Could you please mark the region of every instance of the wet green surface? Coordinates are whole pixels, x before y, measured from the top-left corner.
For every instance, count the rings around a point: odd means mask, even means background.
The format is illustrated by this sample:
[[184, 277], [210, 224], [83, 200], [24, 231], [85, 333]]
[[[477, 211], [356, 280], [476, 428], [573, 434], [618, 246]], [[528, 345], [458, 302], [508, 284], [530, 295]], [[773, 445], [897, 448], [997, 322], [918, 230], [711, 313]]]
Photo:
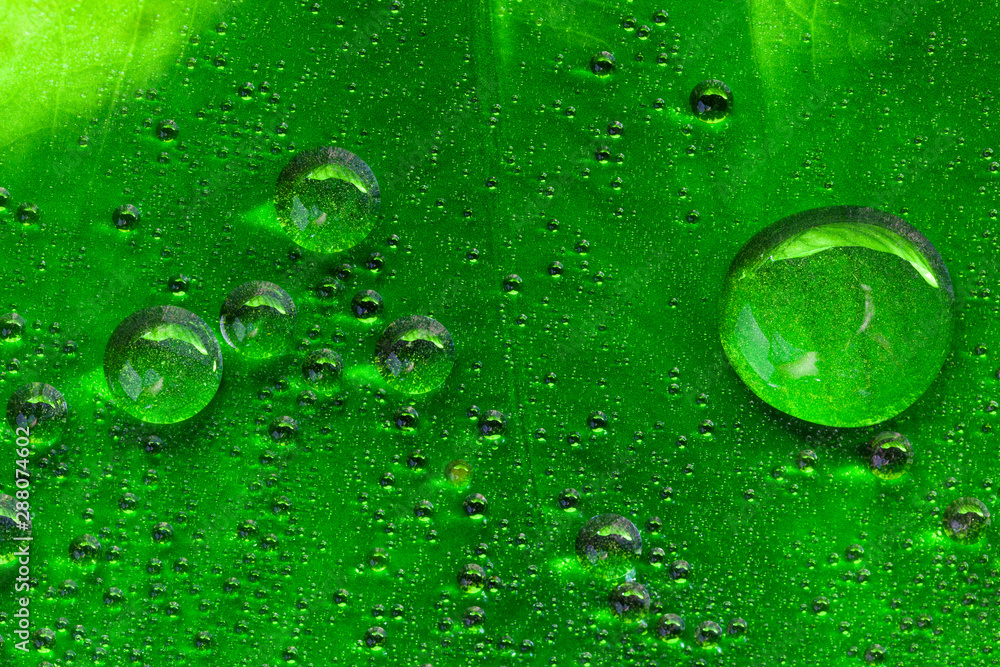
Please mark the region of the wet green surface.
[[[0, 571], [0, 655], [11, 664], [435, 664], [856, 664], [883, 654], [886, 665], [992, 664], [997, 637], [992, 528], [971, 545], [944, 535], [943, 509], [962, 496], [996, 507], [998, 163], [994, 118], [998, 36], [979, 3], [789, 2], [651, 4], [632, 3], [348, 3], [129, 4], [61, 3], [54, 9], [3, 3], [0, 183], [12, 196], [0, 216], [0, 302], [26, 321], [20, 340], [0, 342], [2, 398], [31, 382], [49, 383], [65, 396], [70, 415], [60, 440], [18, 455], [14, 430], [6, 430], [0, 492], [13, 496], [20, 459], [31, 475], [30, 652], [17, 650], [17, 571]], [[719, 296], [731, 260], [754, 233], [794, 212], [841, 205], [873, 207], [901, 217], [931, 240], [949, 268], [955, 291], [956, 332], [942, 372], [914, 405], [884, 424], [859, 429], [818, 427], [785, 415], [759, 400], [731, 369], [719, 342]], [[116, 326], [135, 310], [167, 304], [191, 311], [215, 330], [227, 294], [252, 279], [287, 290], [299, 312], [285, 355], [254, 361], [223, 345], [224, 374], [217, 394], [197, 416], [167, 426], [137, 422], [112, 395], [103, 371], [105, 348]], [[279, 174], [297, 153], [324, 145], [360, 156], [378, 180], [380, 201], [374, 232], [352, 249], [327, 255], [296, 246], [278, 221], [273, 202]], [[409, 316], [431, 317], [446, 327], [455, 344], [456, 364], [439, 390], [409, 397], [386, 383], [375, 364], [376, 341], [390, 322]], [[608, 601], [613, 584], [584, 570], [575, 554], [576, 535], [589, 518], [606, 512], [626, 517], [642, 534], [635, 576], [652, 598], [643, 623], [618, 618]], [[909, 472], [889, 482], [869, 472], [867, 442], [887, 429], [906, 435], [915, 452]], [[689, 95], [706, 78], [724, 81], [737, 101], [728, 119], [710, 126], [693, 117]], [[333, 391], [319, 391], [302, 372], [310, 351], [339, 353], [344, 369]], [[382, 312], [359, 320], [351, 302], [365, 289], [382, 296]], [[463, 594], [458, 577], [472, 563], [484, 569], [483, 590]], [[131, 231], [117, 229], [113, 213], [126, 204], [142, 213]], [[471, 476], [455, 485], [444, 471], [457, 458], [471, 463]], [[615, 71], [598, 77], [590, 61], [604, 50], [615, 55]], [[670, 639], [671, 613], [684, 619], [678, 642]]]

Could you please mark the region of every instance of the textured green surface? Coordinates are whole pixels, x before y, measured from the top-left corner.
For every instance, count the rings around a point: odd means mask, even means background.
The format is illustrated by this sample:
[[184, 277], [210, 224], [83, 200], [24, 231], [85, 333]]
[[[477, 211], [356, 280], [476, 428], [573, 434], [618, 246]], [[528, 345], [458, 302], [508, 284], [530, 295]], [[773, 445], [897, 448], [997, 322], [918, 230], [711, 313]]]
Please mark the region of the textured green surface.
[[[943, 508], [962, 496], [996, 507], [998, 180], [995, 82], [1000, 36], [981, 2], [763, 1], [750, 3], [510, 2], [296, 3], [19, 3], [1, 2], [0, 182], [12, 198], [0, 217], [0, 302], [27, 322], [20, 341], [0, 343], [0, 399], [31, 381], [48, 382], [66, 397], [70, 415], [61, 440], [31, 452], [31, 624], [41, 651], [17, 652], [13, 569], [0, 572], [0, 657], [8, 663], [255, 665], [692, 664], [855, 664], [884, 652], [886, 665], [993, 664], [997, 633], [995, 530], [966, 546], [943, 534]], [[837, 205], [869, 206], [898, 215], [932, 239], [951, 272], [956, 294], [956, 335], [941, 375], [912, 407], [885, 424], [859, 429], [819, 428], [783, 415], [756, 398], [729, 367], [718, 339], [718, 297], [731, 260], [754, 232], [798, 211]], [[137, 422], [109, 394], [103, 371], [104, 347], [118, 323], [140, 307], [177, 304], [214, 326], [227, 294], [250, 279], [273, 282], [293, 297], [299, 316], [286, 355], [258, 362], [223, 348], [225, 375], [212, 403], [190, 420], [158, 427]], [[381, 201], [374, 232], [350, 251], [322, 255], [293, 245], [272, 206], [279, 175], [294, 155], [319, 146], [339, 146], [363, 158], [379, 181]], [[415, 314], [441, 321], [455, 341], [456, 364], [441, 389], [409, 398], [386, 385], [374, 364], [375, 342], [391, 321]], [[615, 513], [636, 523], [644, 545], [635, 576], [653, 598], [644, 624], [619, 620], [607, 602], [612, 584], [583, 570], [575, 554], [576, 535], [590, 516]], [[865, 444], [883, 430], [899, 431], [914, 445], [914, 463], [899, 480], [883, 481], [869, 471]], [[721, 124], [701, 124], [690, 110], [690, 91], [710, 77], [732, 89], [736, 110]], [[342, 355], [340, 388], [313, 393], [301, 370], [308, 353], [323, 348]], [[355, 318], [350, 301], [364, 289], [380, 293], [384, 311], [369, 323]], [[15, 433], [5, 429], [0, 486], [14, 491]], [[487, 580], [480, 592], [463, 594], [458, 577], [470, 563], [481, 567]], [[142, 212], [133, 230], [116, 230], [111, 214], [128, 203]], [[465, 485], [449, 484], [444, 467], [459, 458], [473, 466]], [[615, 55], [615, 71], [595, 76], [590, 59], [604, 50]], [[477, 492], [489, 501], [485, 514], [472, 519], [462, 501]], [[411, 431], [395, 426], [407, 405], [419, 415]], [[724, 631], [716, 647], [698, 646], [715, 623]]]

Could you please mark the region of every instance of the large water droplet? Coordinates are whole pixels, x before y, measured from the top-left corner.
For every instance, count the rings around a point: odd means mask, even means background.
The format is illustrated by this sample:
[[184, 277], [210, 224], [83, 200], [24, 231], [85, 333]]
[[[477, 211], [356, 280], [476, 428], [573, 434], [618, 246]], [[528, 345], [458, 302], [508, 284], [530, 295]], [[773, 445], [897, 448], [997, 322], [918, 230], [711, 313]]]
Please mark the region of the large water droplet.
[[223, 337], [230, 346], [250, 358], [263, 359], [281, 354], [286, 348], [294, 327], [297, 311], [291, 297], [280, 287], [272, 283], [263, 281], [252, 281], [239, 286], [228, 295], [222, 307], [220, 317], [220, 327]]
[[201, 318], [186, 310], [172, 306], [155, 306], [137, 311], [122, 321], [112, 334], [105, 351], [104, 362], [105, 376], [113, 398], [121, 408], [134, 417], [149, 423], [174, 423], [190, 418], [204, 408], [216, 394], [222, 379], [222, 361], [221, 350], [214, 334]]
[[454, 366], [455, 354], [453, 341], [445, 327], [435, 320], [421, 316], [410, 316], [393, 321], [377, 341], [375, 361], [378, 371], [393, 387], [406, 394], [422, 394], [437, 388], [445, 381]]
[[984, 503], [974, 497], [962, 497], [949, 504], [943, 514], [944, 533], [957, 542], [967, 544], [978, 542], [991, 523], [991, 515]]
[[579, 531], [575, 545], [578, 559], [585, 568], [604, 579], [629, 579], [633, 577], [635, 566], [641, 554], [642, 541], [638, 530], [632, 522], [621, 516], [614, 514], [600, 514], [590, 519]]
[[726, 354], [736, 371], [750, 389], [771, 406], [804, 420], [830, 426], [859, 427], [881, 422], [902, 412], [924, 393], [938, 373], [950, 349], [953, 324], [951, 280], [940, 256], [924, 235], [902, 220], [871, 208], [831, 207], [807, 211], [786, 218], [757, 233], [734, 258], [722, 291], [721, 338]]
[[872, 473], [881, 479], [890, 480], [896, 479], [902, 476], [910, 466], [914, 458], [913, 448], [907, 438], [897, 432], [883, 432], [876, 435], [869, 443], [868, 450], [869, 467]]
[[355, 154], [340, 148], [323, 147], [299, 153], [292, 159], [280, 174], [276, 190], [275, 201], [278, 219], [296, 243], [308, 249], [323, 252], [338, 252], [352, 247], [365, 238], [374, 228], [380, 200], [379, 186], [369, 166]]
[[731, 90], [724, 82], [712, 79], [701, 82], [694, 88], [690, 96], [690, 105], [697, 118], [707, 123], [717, 123], [727, 118], [733, 109], [733, 96]]
[[65, 428], [68, 411], [68, 406], [62, 394], [52, 386], [44, 383], [34, 382], [23, 386], [14, 392], [8, 401], [6, 413], [8, 422], [18, 437], [28, 437], [31, 444], [49, 444], [55, 442], [60, 436]]

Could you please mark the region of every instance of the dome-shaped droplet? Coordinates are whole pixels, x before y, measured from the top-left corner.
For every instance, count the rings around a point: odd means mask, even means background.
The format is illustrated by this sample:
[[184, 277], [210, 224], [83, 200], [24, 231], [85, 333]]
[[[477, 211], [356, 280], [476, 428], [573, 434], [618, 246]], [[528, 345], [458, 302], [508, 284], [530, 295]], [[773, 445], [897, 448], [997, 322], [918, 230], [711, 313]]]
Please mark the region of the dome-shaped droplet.
[[979, 542], [991, 522], [991, 515], [986, 505], [976, 498], [970, 497], [962, 497], [949, 504], [945, 510], [943, 516], [944, 531], [947, 536], [959, 543], [968, 544]]
[[328, 348], [323, 348], [309, 353], [303, 363], [302, 370], [305, 381], [316, 388], [325, 392], [329, 392], [336, 389], [343, 373], [343, 362], [340, 354]]
[[434, 390], [442, 384], [451, 372], [455, 361], [455, 351], [452, 339], [445, 327], [435, 320], [420, 316], [410, 316], [394, 321], [385, 331], [376, 343], [375, 363], [379, 372], [392, 387], [406, 394], [421, 394]]
[[592, 518], [582, 527], [577, 536], [575, 546], [578, 559], [584, 567], [600, 577], [611, 580], [626, 579], [633, 575], [635, 567], [641, 554], [642, 541], [639, 531], [633, 523], [624, 517], [614, 514], [601, 514]]
[[6, 415], [8, 423], [15, 432], [15, 436], [19, 438], [27, 437], [31, 444], [49, 444], [57, 441], [65, 429], [68, 413], [68, 406], [62, 394], [52, 386], [44, 383], [34, 382], [21, 387], [12, 394], [7, 404]]
[[278, 219], [295, 242], [308, 249], [320, 252], [338, 252], [353, 247], [367, 236], [375, 226], [380, 197], [377, 181], [369, 166], [357, 156], [341, 148], [323, 147], [298, 153], [280, 173], [276, 190], [275, 201]]
[[121, 409], [140, 420], [151, 423], [174, 423], [188, 419], [203, 409], [212, 399], [220, 386], [222, 375], [222, 358], [218, 340], [202, 319], [187, 310], [171, 306], [155, 306], [137, 311], [125, 319], [113, 332], [105, 350], [104, 363], [105, 376], [113, 398]]
[[5, 342], [14, 343], [20, 341], [25, 327], [25, 321], [19, 314], [11, 312], [0, 316], [0, 343]]
[[871, 472], [881, 479], [892, 480], [903, 476], [910, 466], [914, 458], [913, 447], [906, 437], [896, 432], [883, 432], [876, 435], [870, 442], [868, 446], [868, 461]]
[[757, 233], [735, 257], [722, 290], [721, 339], [726, 355], [746, 385], [769, 405], [801, 419], [829, 426], [858, 427], [878, 423], [899, 414], [920, 397], [935, 379], [951, 347], [953, 294], [950, 278], [939, 254], [925, 237], [903, 220], [871, 208], [831, 207], [803, 212], [782, 220]]
[[615, 60], [614, 55], [607, 51], [601, 51], [592, 57], [590, 63], [590, 69], [595, 74], [602, 77], [611, 74], [615, 68]]
[[220, 327], [223, 337], [232, 348], [252, 359], [261, 359], [280, 355], [287, 347], [293, 331], [297, 314], [296, 308], [290, 296], [280, 287], [272, 283], [263, 281], [252, 281], [240, 285], [229, 294], [222, 307], [220, 315]]
[[717, 123], [725, 119], [731, 114], [733, 107], [733, 96], [731, 90], [724, 82], [712, 79], [701, 82], [694, 88], [690, 96], [690, 105], [696, 117], [707, 123]]
[[112, 214], [112, 223], [118, 230], [125, 231], [129, 231], [135, 228], [140, 221], [141, 215], [138, 209], [134, 205], [126, 204], [115, 209]]
[[608, 603], [613, 613], [624, 620], [629, 622], [638, 620], [645, 616], [650, 607], [651, 599], [646, 587], [636, 582], [624, 582], [613, 587], [609, 594]]

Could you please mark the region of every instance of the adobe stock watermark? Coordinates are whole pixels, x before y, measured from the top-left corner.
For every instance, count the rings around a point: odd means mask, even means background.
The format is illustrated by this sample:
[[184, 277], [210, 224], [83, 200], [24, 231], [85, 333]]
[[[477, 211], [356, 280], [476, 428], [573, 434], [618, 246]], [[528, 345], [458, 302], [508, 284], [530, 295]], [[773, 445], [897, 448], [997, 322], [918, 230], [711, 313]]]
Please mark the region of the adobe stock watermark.
[[26, 652], [31, 631], [30, 626], [30, 597], [26, 595], [29, 588], [31, 527], [30, 510], [30, 474], [28, 467], [30, 432], [26, 426], [19, 426], [16, 430], [15, 452], [18, 457], [15, 461], [15, 497], [6, 496], [0, 499], [0, 510], [7, 519], [13, 523], [12, 540], [17, 546], [9, 556], [10, 560], [17, 560], [17, 575], [15, 579], [14, 591], [24, 595], [15, 599], [18, 606], [13, 615], [16, 620], [16, 626], [13, 632], [21, 641], [14, 644], [17, 649]]

